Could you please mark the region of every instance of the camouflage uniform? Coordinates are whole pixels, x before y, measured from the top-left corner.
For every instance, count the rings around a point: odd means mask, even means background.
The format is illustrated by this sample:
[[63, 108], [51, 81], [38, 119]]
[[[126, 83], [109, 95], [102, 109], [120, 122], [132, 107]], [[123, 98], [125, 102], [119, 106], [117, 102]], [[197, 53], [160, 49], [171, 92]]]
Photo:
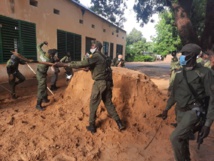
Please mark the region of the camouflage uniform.
[[[9, 80], [9, 84], [11, 88], [11, 92], [12, 98], [16, 98], [15, 90], [15, 86], [25, 81], [25, 77], [19, 72], [18, 68], [19, 64], [24, 64], [26, 63], [15, 56], [13, 54], [10, 59], [7, 62], [6, 66]], [[16, 77], [19, 80], [17, 81], [16, 82]]]
[[[66, 76], [74, 75], [73, 74], [73, 72], [72, 68], [68, 67], [64, 67], [64, 68], [66, 72]], [[65, 63], [67, 63], [71, 62], [71, 58], [68, 56], [64, 56], [61, 60], [60, 58], [60, 62]], [[67, 79], [66, 79], [67, 81], [69, 80]]]
[[[49, 89], [53, 90], [57, 90], [58, 87], [56, 85], [57, 79], [58, 81], [58, 76], [60, 72], [59, 67], [51, 67], [53, 74], [52, 72], [51, 81], [51, 88]], [[58, 62], [59, 60], [58, 56], [56, 55], [55, 55], [52, 60], [52, 63]]]
[[180, 70], [182, 67], [181, 67], [179, 62], [176, 56], [174, 56], [171, 61], [170, 68], [171, 70], [170, 75], [169, 86], [168, 90], [170, 94], [172, 89], [174, 79], [175, 79], [176, 72]]
[[[42, 102], [42, 99], [47, 99], [47, 72], [49, 68], [49, 66], [44, 64], [38, 64], [37, 67], [37, 71], [36, 75], [38, 83], [38, 90], [37, 97], [38, 101]], [[48, 53], [47, 53], [42, 50], [42, 45], [43, 47], [44, 43], [42, 43], [38, 45], [37, 48], [39, 59], [39, 61], [44, 62], [51, 62], [51, 59]]]

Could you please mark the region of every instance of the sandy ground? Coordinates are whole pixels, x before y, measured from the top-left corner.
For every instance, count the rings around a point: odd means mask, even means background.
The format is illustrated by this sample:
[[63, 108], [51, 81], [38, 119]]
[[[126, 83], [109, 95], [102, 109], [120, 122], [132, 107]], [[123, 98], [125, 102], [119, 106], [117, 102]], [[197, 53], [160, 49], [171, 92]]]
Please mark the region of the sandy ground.
[[[54, 96], [50, 95], [51, 103], [43, 104], [47, 109], [42, 112], [35, 109], [37, 84], [35, 78], [30, 79], [17, 87], [18, 100], [11, 100], [8, 92], [0, 87], [0, 161], [136, 161], [173, 161], [173, 154], [169, 140], [169, 136], [173, 129], [170, 123], [174, 122], [174, 110], [170, 111], [168, 120], [164, 121], [156, 117], [165, 107], [167, 98], [168, 76], [169, 71], [166, 69], [145, 68], [136, 68], [132, 70], [124, 68], [113, 68], [113, 76], [114, 80], [113, 97], [112, 99], [118, 113], [127, 127], [125, 131], [119, 132], [114, 120], [110, 118], [102, 102], [97, 110], [97, 132], [93, 135], [84, 128], [88, 125], [89, 106], [91, 87], [93, 82], [89, 72], [77, 71], [69, 84], [67, 85], [62, 75], [57, 84], [60, 88], [56, 91]], [[210, 135], [201, 146], [201, 150], [197, 150], [197, 145], [195, 141], [191, 141], [191, 152], [193, 161], [214, 161], [213, 146], [213, 128]], [[8, 84], [1, 84], [5, 87], [8, 88]]]

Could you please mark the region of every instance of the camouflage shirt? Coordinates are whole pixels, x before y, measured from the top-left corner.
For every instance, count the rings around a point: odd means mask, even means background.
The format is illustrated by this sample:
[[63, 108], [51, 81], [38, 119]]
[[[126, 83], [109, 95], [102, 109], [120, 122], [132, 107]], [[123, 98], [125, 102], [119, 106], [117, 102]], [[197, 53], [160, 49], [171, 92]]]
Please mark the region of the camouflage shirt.
[[[50, 55], [42, 50], [42, 45], [43, 47], [44, 43], [40, 43], [37, 47], [38, 57], [39, 61], [44, 62], [52, 62], [52, 61], [49, 56]], [[41, 73], [46, 74], [48, 70], [49, 66], [44, 64], [38, 64], [37, 66], [37, 70]]]

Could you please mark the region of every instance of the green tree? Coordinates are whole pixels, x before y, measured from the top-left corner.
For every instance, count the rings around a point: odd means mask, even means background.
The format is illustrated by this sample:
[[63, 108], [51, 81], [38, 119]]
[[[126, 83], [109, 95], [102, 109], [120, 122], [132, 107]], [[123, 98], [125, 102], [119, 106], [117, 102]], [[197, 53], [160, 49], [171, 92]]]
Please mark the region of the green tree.
[[161, 0], [163, 1], [157, 0], [136, 0], [136, 4], [134, 5], [134, 9], [137, 14], [137, 20], [141, 22], [142, 25], [148, 22], [151, 18], [154, 13], [159, 13], [168, 8], [174, 13], [175, 24], [177, 27], [177, 29], [183, 45], [187, 43], [195, 43], [199, 44], [205, 49], [211, 49], [214, 45], [214, 32], [212, 32], [212, 31], [214, 27], [213, 18], [214, 20], [214, 14], [213, 10], [214, 6], [214, 1], [212, 0]]
[[127, 45], [129, 45], [137, 42], [140, 41], [146, 42], [146, 40], [147, 39], [143, 38], [142, 32], [137, 30], [138, 29], [133, 28], [131, 32], [127, 35], [126, 42], [127, 40]]
[[172, 51], [177, 50], [181, 47], [181, 42], [177, 32], [177, 30], [174, 24], [175, 23], [171, 12], [167, 11], [164, 12], [163, 12], [159, 15], [160, 19], [160, 20], [156, 26], [155, 26], [157, 34], [157, 35], [153, 40], [155, 44], [154, 45], [154, 49], [156, 52], [157, 53], [162, 55], [163, 57]]
[[90, 9], [94, 11], [96, 13], [100, 15], [116, 25], [117, 26], [123, 28], [123, 24], [126, 20], [124, 16], [124, 11], [127, 7], [125, 1], [121, 0], [91, 0], [91, 3], [92, 5]]

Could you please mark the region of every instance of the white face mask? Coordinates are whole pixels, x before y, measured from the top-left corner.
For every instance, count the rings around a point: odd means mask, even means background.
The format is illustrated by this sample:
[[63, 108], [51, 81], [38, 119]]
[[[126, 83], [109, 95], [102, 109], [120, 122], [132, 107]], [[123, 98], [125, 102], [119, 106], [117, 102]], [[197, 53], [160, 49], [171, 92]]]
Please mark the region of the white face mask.
[[118, 58], [118, 62], [119, 61], [122, 59]]
[[96, 48], [92, 49], [90, 49], [90, 52], [93, 54], [96, 50]]

